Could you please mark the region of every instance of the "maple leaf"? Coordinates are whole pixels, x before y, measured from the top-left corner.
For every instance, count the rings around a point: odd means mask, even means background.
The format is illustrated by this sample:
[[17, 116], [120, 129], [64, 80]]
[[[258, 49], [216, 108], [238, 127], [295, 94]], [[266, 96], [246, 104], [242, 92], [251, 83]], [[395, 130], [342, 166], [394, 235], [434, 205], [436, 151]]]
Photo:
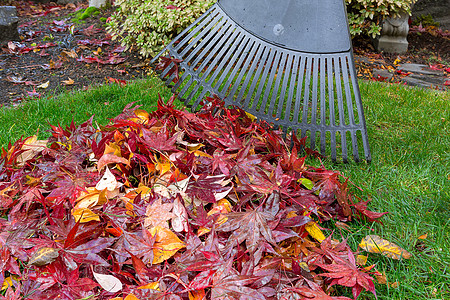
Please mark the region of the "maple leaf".
[[51, 59], [49, 64], [43, 64], [41, 67], [46, 70], [58, 69], [61, 68], [63, 63], [61, 59], [55, 62], [52, 60]]
[[165, 228], [169, 228], [168, 221], [177, 216], [171, 212], [173, 208], [173, 203], [162, 203], [161, 197], [157, 197], [157, 198], [152, 204], [147, 206], [146, 211], [146, 217], [144, 221], [144, 226], [148, 228], [149, 227], [153, 227], [160, 226]]
[[179, 250], [185, 247], [185, 243], [180, 240], [173, 232], [166, 228], [160, 226], [156, 226], [158, 227], [153, 227], [149, 229], [149, 233], [154, 237], [155, 243], [153, 249], [153, 264], [158, 264], [166, 260], [171, 257]]
[[366, 200], [368, 201], [361, 201], [354, 204], [352, 206], [356, 208], [357, 214], [360, 218], [365, 218], [370, 222], [377, 222], [381, 223], [381, 221], [377, 220], [379, 218], [386, 214], [388, 214], [388, 212], [384, 212], [380, 213], [371, 211], [367, 209], [367, 206], [370, 201], [371, 200]]
[[201, 174], [195, 181], [190, 183], [187, 188], [186, 193], [192, 198], [196, 198], [204, 202], [210, 203], [214, 203], [223, 198], [230, 192], [231, 188], [223, 185], [224, 183], [225, 176], [220, 175], [218, 176], [209, 176], [206, 174]]
[[155, 65], [155, 70], [164, 70], [168, 67], [172, 65], [172, 67], [167, 73], [165, 77], [169, 77], [170, 78], [174, 74], [173, 83], [177, 83], [179, 79], [179, 65], [182, 61], [183, 60], [173, 58], [165, 57], [160, 57], [160, 58], [159, 62]]
[[92, 25], [88, 27], [83, 30], [83, 34], [87, 36], [89, 36], [93, 35], [97, 33], [102, 30], [93, 27], [96, 25]]
[[301, 286], [291, 287], [287, 287], [284, 291], [282, 299], [299, 299], [298, 296], [302, 297], [301, 299], [310, 300], [308, 299], [315, 300], [351, 300], [347, 297], [334, 297], [330, 296], [323, 291], [319, 285], [312, 281], [305, 279], [307, 285]]
[[[199, 299], [203, 297], [218, 299], [273, 299], [280, 296], [295, 299], [348, 299], [343, 297], [331, 297], [319, 286], [305, 279], [322, 272], [326, 282], [351, 286], [355, 294], [373, 288], [372, 279], [353, 264], [350, 249], [346, 242], [334, 243], [330, 235], [319, 244], [305, 239], [309, 234], [322, 241], [318, 225], [309, 218], [309, 214], [348, 220], [343, 210], [352, 199], [345, 182], [341, 183], [335, 171], [308, 167], [295, 149], [290, 153], [283, 137], [267, 125], [256, 122], [241, 109], [225, 108], [218, 97], [212, 97], [200, 114], [174, 109], [174, 95], [165, 104], [160, 96], [157, 111], [149, 114], [131, 103], [105, 127], [94, 128], [91, 120], [80, 125], [73, 123], [66, 127], [50, 125], [52, 136], [40, 153], [34, 153], [28, 158], [24, 156], [26, 139], [20, 139], [2, 150], [0, 161], [0, 282], [9, 274], [27, 275], [2, 294], [21, 299], [33, 292], [33, 299], [63, 298], [80, 299], [91, 297], [96, 292], [100, 298], [114, 297], [111, 293], [121, 282], [123, 296], [132, 299]], [[361, 217], [373, 216], [367, 209], [367, 202], [359, 202], [350, 206]], [[104, 64], [118, 56], [103, 53], [103, 58], [91, 58], [92, 62]], [[97, 280], [90, 265], [96, 265], [95, 273], [109, 276]], [[304, 142], [293, 138], [296, 149]], [[12, 43], [18, 54], [23, 48]], [[33, 257], [26, 269], [20, 268]]]
[[126, 250], [125, 252], [119, 250], [127, 249], [134, 255], [142, 260], [146, 264], [153, 261], [154, 257], [153, 250], [156, 239], [156, 235], [152, 236], [146, 229], [142, 229], [142, 231], [131, 234], [124, 231], [124, 238], [122, 241], [122, 245], [118, 244], [119, 248], [117, 250], [119, 251], [119, 255], [128, 257], [129, 255]]
[[[77, 43], [77, 44], [86, 46], [91, 45], [102, 47], [103, 45], [107, 45], [111, 44], [107, 41], [95, 39], [89, 40], [90, 39], [86, 39], [82, 40], [78, 40]], [[121, 53], [123, 51], [121, 51], [117, 53]]]
[[274, 220], [274, 216], [267, 212], [263, 212], [256, 210], [249, 210], [251, 211], [223, 214], [228, 219], [225, 223], [218, 227], [217, 231], [228, 232], [233, 232], [227, 243], [230, 247], [233, 243], [238, 244], [245, 242], [248, 251], [252, 253], [256, 251], [262, 239], [270, 244], [276, 245], [272, 231], [268, 225], [268, 221]]
[[332, 279], [330, 287], [336, 284], [344, 286], [351, 287], [354, 298], [356, 300], [363, 289], [367, 291], [371, 291], [376, 297], [375, 289], [372, 277], [366, 273], [361, 271], [356, 265], [354, 254], [348, 249], [348, 260], [345, 260], [340, 257], [333, 255], [334, 263], [330, 264], [316, 264], [321, 268], [330, 272], [318, 274]]

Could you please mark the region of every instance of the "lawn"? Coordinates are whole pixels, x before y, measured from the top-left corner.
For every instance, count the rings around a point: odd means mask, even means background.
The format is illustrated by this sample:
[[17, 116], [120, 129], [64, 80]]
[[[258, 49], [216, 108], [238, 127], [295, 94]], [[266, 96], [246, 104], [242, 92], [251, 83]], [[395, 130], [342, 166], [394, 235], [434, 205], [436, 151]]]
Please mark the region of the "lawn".
[[[377, 270], [386, 274], [387, 284], [376, 284], [378, 299], [450, 299], [450, 138], [448, 133], [450, 121], [450, 97], [448, 92], [421, 89], [394, 84], [361, 81], [360, 86], [364, 106], [373, 161], [369, 164], [365, 163], [335, 164], [327, 160], [323, 161], [325, 167], [339, 170], [353, 182], [352, 192], [363, 199], [371, 198], [371, 210], [390, 212], [382, 218], [384, 225], [353, 222], [350, 226], [351, 232], [342, 231], [355, 251], [361, 239], [369, 234], [376, 234], [401, 246], [413, 255], [409, 260], [394, 260], [370, 253], [368, 265], [375, 264]], [[3, 107], [0, 112], [0, 145], [5, 146], [19, 137], [32, 135], [39, 131], [39, 138], [46, 138], [48, 124], [69, 124], [73, 118], [78, 124], [95, 114], [94, 121], [103, 124], [118, 114], [127, 103], [135, 101], [147, 110], [155, 109], [158, 93], [167, 100], [170, 94], [157, 79], [134, 82], [124, 87], [113, 85], [37, 101], [31, 101], [14, 108]], [[367, 292], [361, 295], [359, 299], [375, 299]], [[321, 162], [312, 159], [307, 163], [316, 165]], [[334, 234], [340, 237], [340, 230], [336, 229]], [[325, 227], [333, 228], [332, 222]]]

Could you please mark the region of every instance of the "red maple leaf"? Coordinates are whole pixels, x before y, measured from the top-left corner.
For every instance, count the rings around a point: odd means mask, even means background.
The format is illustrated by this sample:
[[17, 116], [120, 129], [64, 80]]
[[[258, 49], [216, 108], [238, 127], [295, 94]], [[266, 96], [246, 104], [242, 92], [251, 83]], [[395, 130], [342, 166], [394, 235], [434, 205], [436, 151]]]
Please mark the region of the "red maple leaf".
[[356, 265], [354, 254], [348, 249], [348, 260], [342, 259], [341, 257], [331, 254], [334, 260], [333, 264], [316, 264], [321, 268], [329, 272], [327, 273], [322, 273], [318, 275], [324, 276], [332, 279], [329, 287], [330, 287], [336, 284], [344, 286], [351, 287], [354, 298], [356, 300], [363, 289], [367, 291], [371, 291], [376, 297], [375, 289], [372, 277], [366, 273], [360, 270]]
[[356, 215], [360, 217], [364, 217], [370, 222], [377, 222], [381, 223], [381, 221], [377, 220], [379, 218], [386, 214], [388, 214], [388, 212], [384, 212], [380, 213], [371, 211], [367, 209], [367, 204], [371, 201], [369, 200], [365, 201], [361, 201], [357, 203], [350, 205], [353, 206], [356, 210], [357, 214]]

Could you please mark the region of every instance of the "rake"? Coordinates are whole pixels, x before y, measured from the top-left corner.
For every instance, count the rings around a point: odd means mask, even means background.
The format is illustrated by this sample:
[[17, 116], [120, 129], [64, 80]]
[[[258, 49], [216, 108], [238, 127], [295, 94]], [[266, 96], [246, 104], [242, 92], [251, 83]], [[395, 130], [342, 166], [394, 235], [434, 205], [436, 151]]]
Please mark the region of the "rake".
[[314, 150], [318, 144], [322, 155], [331, 155], [333, 162], [340, 156], [344, 162], [348, 162], [348, 154], [352, 152], [354, 161], [359, 161], [361, 151], [368, 162], [371, 158], [363, 109], [354, 64], [344, 0], [220, 0], [205, 13], [167, 45], [150, 63], [154, 66], [158, 59], [165, 59], [164, 63], [158, 63], [160, 76], [185, 103], [194, 110], [198, 110], [204, 98], [216, 95], [225, 101], [225, 105], [236, 105], [256, 117], [267, 122], [289, 134], [306, 137]]

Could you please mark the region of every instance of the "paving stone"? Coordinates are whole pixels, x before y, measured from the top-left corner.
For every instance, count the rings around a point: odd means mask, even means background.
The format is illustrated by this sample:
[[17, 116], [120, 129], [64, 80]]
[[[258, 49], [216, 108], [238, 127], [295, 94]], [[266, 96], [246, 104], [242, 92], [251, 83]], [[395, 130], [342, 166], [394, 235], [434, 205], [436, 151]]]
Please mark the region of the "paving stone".
[[375, 79], [380, 78], [385, 78], [386, 81], [390, 81], [393, 77], [395, 75], [387, 70], [383, 69], [373, 69], [373, 76]]
[[20, 40], [17, 28], [19, 18], [17, 17], [16, 6], [0, 6], [0, 45], [8, 41], [15, 40]]
[[424, 76], [420, 76], [411, 74], [410, 76], [403, 77], [401, 80], [407, 84], [409, 85], [421, 87], [426, 88], [433, 88], [437, 89], [446, 90], [446, 87], [444, 86], [445, 78], [440, 77]]
[[398, 70], [401, 70], [405, 72], [409, 72], [427, 75], [436, 75], [440, 76], [444, 74], [443, 71], [434, 70], [430, 69], [427, 65], [408, 63], [404, 64], [402, 64], [397, 67]]

